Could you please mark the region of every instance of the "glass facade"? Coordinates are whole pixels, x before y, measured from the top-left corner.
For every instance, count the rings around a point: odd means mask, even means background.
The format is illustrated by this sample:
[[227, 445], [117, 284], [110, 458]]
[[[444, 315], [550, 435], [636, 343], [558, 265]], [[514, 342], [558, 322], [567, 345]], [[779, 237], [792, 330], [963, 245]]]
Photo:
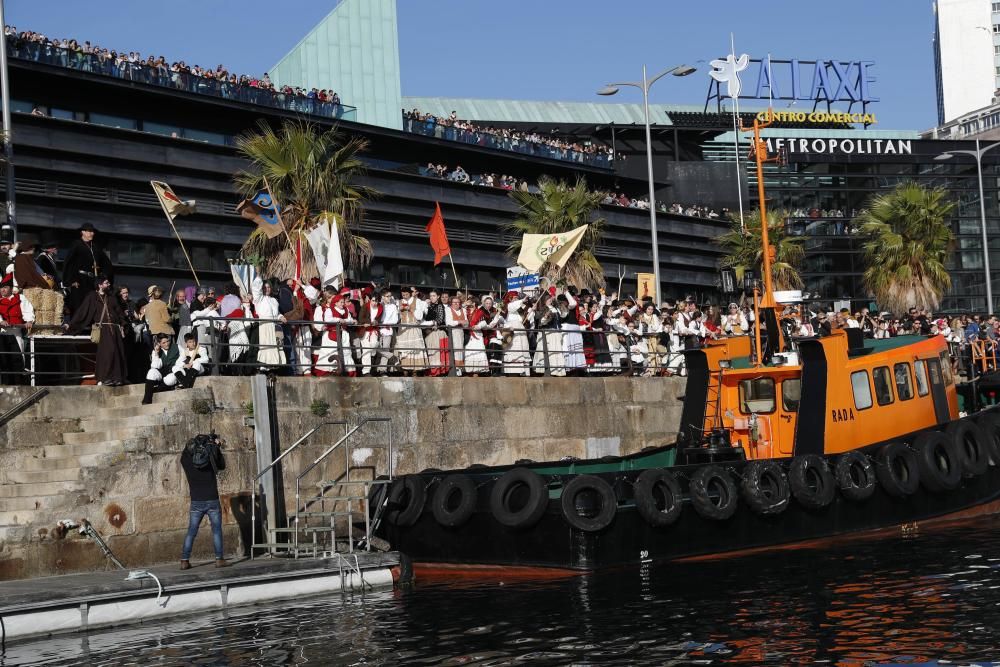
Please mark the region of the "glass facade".
[[[975, 150], [975, 142], [951, 142], [928, 140], [906, 140], [906, 150], [874, 155], [845, 155], [789, 152], [786, 166], [768, 165], [764, 171], [769, 205], [789, 211], [787, 226], [791, 234], [805, 237], [806, 258], [802, 268], [807, 300], [822, 303], [851, 299], [855, 307], [873, 304], [863, 281], [865, 266], [862, 244], [855, 218], [873, 196], [906, 181], [913, 181], [926, 186], [947, 188], [956, 204], [950, 223], [956, 240], [948, 265], [953, 285], [942, 301], [940, 310], [950, 312], [983, 312], [986, 306], [980, 206], [976, 162], [971, 156], [957, 155], [947, 160], [934, 159], [949, 150]], [[984, 156], [983, 173], [989, 253], [994, 300], [992, 311], [997, 312], [1000, 293], [1000, 208], [1000, 156]], [[751, 192], [756, 193], [756, 179], [752, 178]]]

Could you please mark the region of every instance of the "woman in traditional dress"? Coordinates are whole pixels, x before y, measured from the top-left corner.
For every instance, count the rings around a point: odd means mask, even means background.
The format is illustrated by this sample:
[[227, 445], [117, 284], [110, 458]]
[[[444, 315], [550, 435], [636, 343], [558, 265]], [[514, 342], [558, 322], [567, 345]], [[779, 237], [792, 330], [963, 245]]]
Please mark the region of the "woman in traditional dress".
[[509, 341], [505, 347], [503, 362], [503, 370], [505, 375], [519, 375], [530, 376], [531, 360], [528, 337], [526, 330], [531, 323], [533, 312], [517, 292], [509, 292], [504, 298], [506, 305], [506, 314], [504, 320], [505, 337], [509, 336]]
[[489, 296], [484, 296], [480, 306], [474, 310], [469, 321], [471, 330], [470, 337], [465, 349], [465, 369], [467, 374], [489, 374], [490, 366], [486, 351], [489, 340], [497, 334], [495, 330], [499, 323], [501, 318], [494, 306], [493, 298]]
[[428, 300], [423, 318], [423, 324], [430, 329], [425, 333], [424, 338], [428, 359], [429, 375], [434, 376], [448, 375], [448, 334], [445, 328], [446, 322], [446, 306], [441, 302], [439, 293], [432, 289], [428, 296]]
[[[351, 377], [357, 376], [352, 353], [348, 326], [355, 324], [356, 320], [344, 305], [346, 295], [342, 293], [332, 294], [324, 292], [320, 298], [320, 304], [315, 308], [313, 328], [320, 342], [315, 364], [314, 374], [318, 376], [329, 375], [341, 368]], [[341, 356], [344, 360], [341, 367]]]
[[401, 297], [398, 303], [399, 311], [399, 326], [394, 348], [395, 356], [399, 359], [400, 365], [404, 371], [414, 374], [427, 368], [428, 363], [422, 330], [417, 326], [422, 323], [425, 312], [426, 303], [417, 297], [415, 288], [402, 288]]
[[547, 368], [551, 375], [560, 376], [565, 375], [565, 365], [563, 353], [563, 335], [559, 329], [559, 310], [553, 306], [551, 297], [548, 292], [543, 292], [535, 304], [533, 320], [538, 334], [536, 338], [536, 345], [533, 363], [534, 370], [539, 373], [544, 373]]
[[592, 338], [592, 352], [594, 363], [591, 370], [605, 372], [612, 368], [612, 361], [606, 331], [608, 326], [606, 318], [607, 306], [602, 307], [599, 302], [593, 301], [590, 305], [589, 312], [587, 316], [587, 327]]
[[452, 297], [449, 305], [445, 310], [445, 323], [449, 331], [449, 351], [452, 356], [452, 362], [456, 368], [456, 373], [462, 376], [464, 364], [465, 338], [468, 325], [468, 315], [462, 304], [461, 295], [457, 294]]
[[100, 339], [97, 345], [97, 354], [95, 368], [95, 377], [99, 385], [116, 386], [124, 384], [127, 379], [127, 374], [124, 343], [125, 329], [128, 325], [128, 321], [120, 306], [117, 298], [110, 293], [111, 281], [102, 275], [96, 279], [96, 289], [86, 295], [67, 326], [70, 334], [81, 335], [91, 334], [92, 325], [99, 325]]
[[273, 368], [286, 364], [285, 356], [280, 337], [280, 323], [284, 321], [284, 317], [280, 313], [277, 300], [272, 295], [272, 287], [258, 276], [253, 279], [251, 286], [254, 307], [257, 319], [264, 320], [259, 323], [258, 336], [257, 362], [263, 367]]
[[563, 334], [563, 342], [564, 364], [567, 373], [578, 373], [587, 365], [583, 353], [583, 341], [581, 333], [580, 318], [578, 312], [578, 303], [571, 291], [567, 291], [557, 297], [559, 324]]

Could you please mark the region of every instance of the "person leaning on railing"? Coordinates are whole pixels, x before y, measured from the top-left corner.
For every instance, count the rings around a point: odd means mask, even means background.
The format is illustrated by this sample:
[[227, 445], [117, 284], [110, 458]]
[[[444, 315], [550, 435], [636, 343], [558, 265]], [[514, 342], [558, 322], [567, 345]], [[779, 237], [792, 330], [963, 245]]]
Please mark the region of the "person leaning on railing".
[[35, 319], [34, 309], [30, 301], [23, 294], [13, 294], [13, 273], [7, 273], [0, 281], [0, 385], [14, 385], [27, 384], [27, 378], [24, 374], [25, 366], [24, 349], [25, 345], [24, 336], [30, 332]]

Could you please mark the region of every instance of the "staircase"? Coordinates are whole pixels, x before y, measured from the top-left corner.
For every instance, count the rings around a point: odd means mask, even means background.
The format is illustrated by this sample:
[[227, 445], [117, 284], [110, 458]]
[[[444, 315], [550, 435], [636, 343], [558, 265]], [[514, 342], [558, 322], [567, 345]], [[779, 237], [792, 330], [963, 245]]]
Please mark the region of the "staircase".
[[147, 443], [147, 439], [164, 426], [179, 424], [184, 420], [184, 411], [167, 412], [176, 402], [202, 398], [210, 399], [212, 395], [209, 389], [194, 388], [156, 394], [152, 405], [140, 405], [143, 385], [132, 385], [103, 396], [100, 406], [89, 416], [80, 420], [81, 431], [62, 433], [62, 442], [24, 450], [15, 468], [0, 472], [0, 540], [6, 534], [48, 518], [45, 510], [65, 512], [65, 508], [78, 506], [78, 496], [87, 492], [81, 483], [88, 469], [105, 467], [128, 452], [138, 450]]
[[[379, 522], [392, 475], [393, 446], [391, 420], [386, 417], [358, 417], [353, 425], [345, 422], [326, 422], [345, 426], [345, 433], [319, 456], [300, 467], [295, 477], [295, 504], [284, 526], [264, 529], [268, 540], [259, 543], [255, 541], [251, 548], [252, 558], [265, 549], [273, 557], [316, 557], [355, 553], [355, 549], [371, 550], [373, 533]], [[372, 465], [359, 465], [352, 455], [361, 434], [366, 430], [374, 436], [372, 424], [383, 424], [387, 434], [380, 444], [366, 443], [366, 449], [386, 449], [381, 471]], [[336, 452], [344, 454], [344, 470], [334, 479], [322, 479], [310, 486], [305, 481], [305, 477]], [[317, 427], [303, 436], [260, 473], [255, 481], [255, 492], [259, 479], [320, 428]], [[369, 506], [369, 498], [376, 498], [378, 507], [372, 513]], [[312, 495], [303, 495], [303, 485], [315, 489]], [[251, 507], [257, 508], [256, 498]]]

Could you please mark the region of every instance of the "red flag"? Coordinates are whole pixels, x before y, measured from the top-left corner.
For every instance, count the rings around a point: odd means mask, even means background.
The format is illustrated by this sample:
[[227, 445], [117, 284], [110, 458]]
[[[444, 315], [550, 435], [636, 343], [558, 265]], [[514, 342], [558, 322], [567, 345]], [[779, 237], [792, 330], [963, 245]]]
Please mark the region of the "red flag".
[[440, 204], [436, 202], [436, 209], [434, 215], [428, 224], [425, 229], [430, 235], [430, 244], [435, 253], [435, 258], [434, 265], [437, 266], [445, 256], [451, 254], [451, 251], [444, 224], [443, 216], [441, 212]]

